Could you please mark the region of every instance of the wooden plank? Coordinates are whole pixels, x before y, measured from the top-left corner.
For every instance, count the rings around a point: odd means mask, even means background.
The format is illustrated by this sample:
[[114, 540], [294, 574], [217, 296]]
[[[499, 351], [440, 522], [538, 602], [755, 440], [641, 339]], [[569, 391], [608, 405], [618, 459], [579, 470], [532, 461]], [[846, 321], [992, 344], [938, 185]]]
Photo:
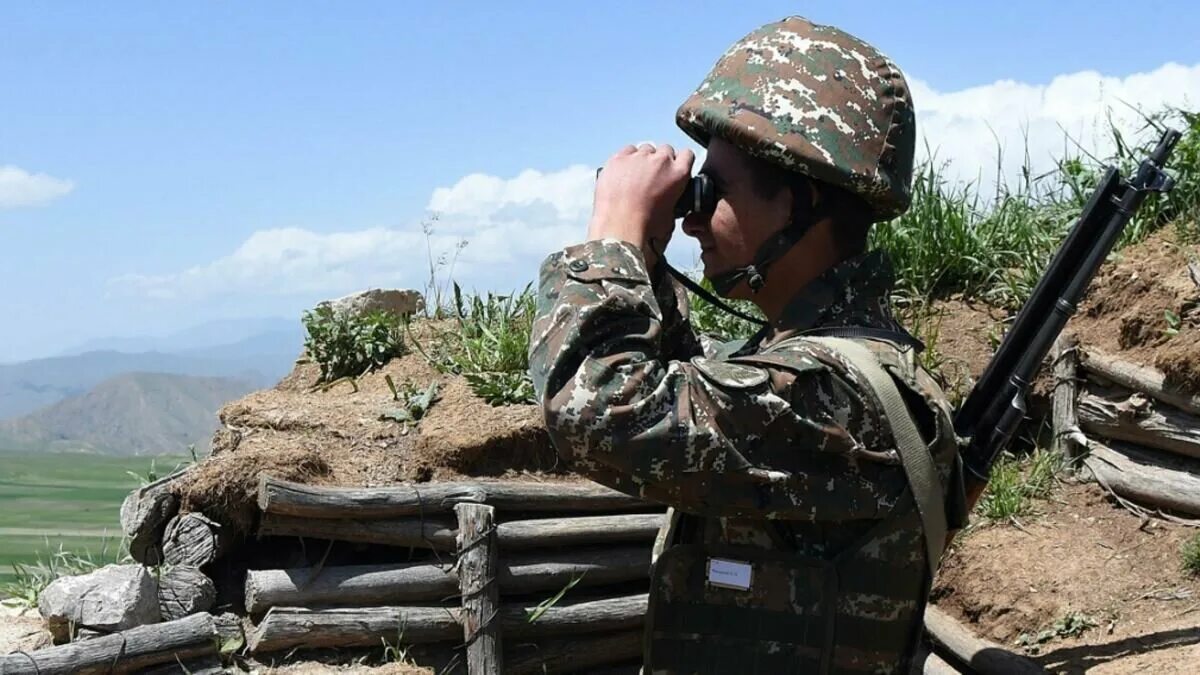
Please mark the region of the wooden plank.
[[1117, 442], [1106, 444], [1094, 439], [1089, 439], [1090, 454], [1084, 461], [1098, 481], [1120, 496], [1140, 504], [1196, 515], [1200, 515], [1200, 461], [1168, 453], [1143, 449]]
[[1200, 458], [1200, 417], [1188, 414], [1138, 393], [1132, 393], [1125, 389], [1093, 384], [1080, 393], [1078, 401], [1078, 414], [1080, 425], [1085, 432], [1104, 438], [1129, 442], [1137, 445]]
[[924, 626], [930, 637], [937, 646], [944, 649], [960, 662], [968, 665], [971, 672], [981, 675], [1043, 675], [1047, 672], [1037, 663], [998, 644], [977, 636], [952, 617], [936, 606], [928, 605], [924, 617]]
[[486, 481], [429, 483], [370, 488], [320, 487], [285, 481], [263, 475], [259, 481], [258, 502], [263, 513], [321, 518], [391, 518], [452, 511], [456, 503], [487, 503], [502, 511], [555, 512], [583, 511], [626, 511], [647, 509], [653, 504], [594, 483], [540, 483], [528, 481]]
[[1164, 383], [1165, 376], [1161, 371], [1117, 358], [1094, 348], [1087, 348], [1081, 352], [1081, 366], [1087, 371], [1113, 383], [1134, 391], [1142, 392], [1155, 399], [1192, 415], [1200, 415], [1200, 395], [1192, 394], [1169, 388]]
[[463, 503], [455, 506], [458, 523], [458, 569], [462, 602], [461, 620], [464, 640], [467, 650], [468, 672], [474, 675], [499, 675], [503, 670], [503, 637], [500, 623], [496, 618], [499, 607], [499, 585], [497, 581], [499, 549], [496, 533], [494, 507], [485, 504]]
[[118, 633], [60, 646], [25, 653], [0, 656], [0, 673], [7, 675], [64, 675], [68, 674], [95, 675], [106, 673], [128, 673], [160, 664], [184, 661], [217, 653], [218, 639], [212, 615], [197, 614], [179, 620], [139, 627]]
[[456, 530], [453, 521], [445, 518], [437, 518], [389, 520], [325, 519], [267, 513], [262, 516], [258, 532], [259, 536], [290, 536], [362, 543], [371, 543], [395, 546], [426, 548], [443, 551], [455, 551]]
[[[259, 614], [271, 608], [288, 606], [321, 607], [345, 606], [362, 607], [440, 600], [453, 596], [459, 589], [458, 574], [447, 566], [421, 562], [404, 564], [345, 566], [248, 571], [245, 586], [245, 602], [248, 613]], [[645, 547], [635, 546], [589, 550], [568, 550], [504, 557], [500, 560], [499, 581], [501, 594], [522, 594], [557, 590], [579, 577], [579, 586], [593, 586], [648, 579], [649, 555]]]
[[629, 542], [641, 542], [652, 543], [664, 520], [664, 513], [630, 514], [565, 518], [551, 518], [508, 522], [499, 524], [497, 533], [501, 547], [506, 550]]
[[[290, 536], [453, 551], [456, 533], [451, 520], [439, 517], [387, 520], [333, 519], [311, 518], [267, 513], [262, 516], [258, 536]], [[636, 542], [652, 542], [664, 518], [663, 514], [622, 514], [618, 515], [535, 519], [502, 523], [497, 526], [498, 541], [502, 549], [522, 549]]]
[[[249, 637], [250, 653], [262, 653], [301, 647], [309, 648], [330, 647], [344, 648], [378, 646], [382, 640], [407, 644], [419, 644], [461, 639], [463, 631], [460, 621], [461, 609], [448, 607], [377, 607], [340, 609], [276, 608], [270, 610]], [[529, 620], [537, 608], [532, 606], [501, 606], [498, 620], [504, 632], [523, 639], [641, 627], [646, 613], [647, 594], [572, 603], [562, 602], [545, 610], [535, 622]]]
[[519, 675], [527, 673], [570, 672], [626, 661], [639, 657], [642, 653], [642, 631], [637, 630], [590, 637], [548, 641], [513, 649], [508, 656], [508, 673]]

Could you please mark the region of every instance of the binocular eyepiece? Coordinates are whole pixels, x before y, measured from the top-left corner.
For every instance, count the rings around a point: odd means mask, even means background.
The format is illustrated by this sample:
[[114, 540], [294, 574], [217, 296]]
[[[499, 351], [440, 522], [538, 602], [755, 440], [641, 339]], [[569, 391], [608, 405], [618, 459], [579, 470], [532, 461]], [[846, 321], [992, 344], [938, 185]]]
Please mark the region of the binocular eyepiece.
[[[704, 173], [700, 173], [690, 178], [683, 193], [674, 205], [673, 212], [675, 218], [682, 218], [690, 213], [711, 214], [715, 209], [717, 199], [715, 187], [711, 178]], [[596, 171], [596, 177], [599, 178], [602, 168]]]

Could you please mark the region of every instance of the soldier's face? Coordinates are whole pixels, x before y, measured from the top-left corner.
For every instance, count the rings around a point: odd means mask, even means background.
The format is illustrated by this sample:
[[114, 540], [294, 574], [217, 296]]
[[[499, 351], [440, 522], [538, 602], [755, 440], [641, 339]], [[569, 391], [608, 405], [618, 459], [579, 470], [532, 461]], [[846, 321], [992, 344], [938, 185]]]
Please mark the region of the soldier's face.
[[[719, 201], [711, 215], [693, 213], [684, 218], [682, 226], [684, 233], [695, 238], [700, 245], [705, 277], [710, 277], [751, 263], [762, 244], [772, 235], [787, 225], [791, 208], [790, 190], [779, 190], [771, 199], [763, 196], [761, 188], [756, 190], [754, 159], [723, 140], [713, 139], [709, 145], [706, 159], [701, 171], [712, 177]], [[743, 283], [732, 295], [738, 297], [749, 292]]]

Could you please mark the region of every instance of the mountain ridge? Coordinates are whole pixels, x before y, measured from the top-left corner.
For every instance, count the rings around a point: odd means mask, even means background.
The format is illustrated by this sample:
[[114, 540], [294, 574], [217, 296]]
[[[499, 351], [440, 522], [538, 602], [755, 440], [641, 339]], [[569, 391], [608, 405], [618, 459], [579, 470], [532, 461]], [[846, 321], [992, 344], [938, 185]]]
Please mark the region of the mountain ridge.
[[107, 378], [86, 392], [71, 396], [18, 418], [0, 421], [0, 450], [81, 451], [123, 455], [184, 454], [193, 443], [197, 450], [207, 452], [212, 433], [219, 425], [216, 413], [223, 404], [260, 388], [257, 383], [239, 378], [194, 376], [152, 372], [129, 372]]

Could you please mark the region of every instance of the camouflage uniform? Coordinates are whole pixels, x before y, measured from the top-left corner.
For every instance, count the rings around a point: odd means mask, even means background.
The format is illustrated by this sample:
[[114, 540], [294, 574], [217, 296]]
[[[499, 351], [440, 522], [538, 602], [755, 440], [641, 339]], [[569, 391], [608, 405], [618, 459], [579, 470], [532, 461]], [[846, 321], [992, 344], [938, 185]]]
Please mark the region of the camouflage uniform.
[[[846, 326], [900, 332], [886, 305], [893, 275], [882, 253], [863, 254], [827, 270], [792, 299], [780, 317], [747, 342], [705, 350], [688, 324], [686, 295], [658, 267], [651, 279], [640, 251], [628, 242], [590, 241], [552, 255], [542, 264], [530, 354], [531, 375], [554, 445], [576, 470], [618, 490], [671, 505], [677, 513], [654, 567], [646, 641], [648, 672], [850, 672], [903, 673], [916, 645], [930, 576], [922, 525], [889, 418], [863, 370], [839, 350], [802, 334], [813, 329]], [[783, 120], [784, 105], [769, 89], [803, 90], [801, 81], [765, 78], [759, 85], [721, 74], [724, 62], [751, 73], [785, 49], [828, 49], [862, 68], [837, 80], [858, 93], [869, 69], [887, 73], [886, 60], [866, 62], [837, 32], [825, 41], [810, 39], [816, 28], [804, 22], [799, 35], [788, 30], [753, 33], [727, 53], [704, 85], [680, 110], [680, 124], [703, 143], [714, 128], [748, 152], [766, 157], [829, 154], [819, 126], [846, 124], [823, 113]], [[946, 398], [931, 377], [915, 363], [913, 351], [884, 340], [860, 339], [895, 382], [945, 485], [955, 465], [957, 448]], [[879, 134], [864, 134], [837, 177], [817, 161], [787, 166], [857, 189], [883, 218], [905, 209], [909, 199], [905, 170], [884, 170], [883, 160], [911, 164], [911, 152], [894, 152], [905, 134], [878, 128]], [[714, 564], [731, 571], [732, 585], [722, 581]], [[886, 114], [912, 114], [892, 101]], [[730, 112], [729, 98], [749, 103]]]

